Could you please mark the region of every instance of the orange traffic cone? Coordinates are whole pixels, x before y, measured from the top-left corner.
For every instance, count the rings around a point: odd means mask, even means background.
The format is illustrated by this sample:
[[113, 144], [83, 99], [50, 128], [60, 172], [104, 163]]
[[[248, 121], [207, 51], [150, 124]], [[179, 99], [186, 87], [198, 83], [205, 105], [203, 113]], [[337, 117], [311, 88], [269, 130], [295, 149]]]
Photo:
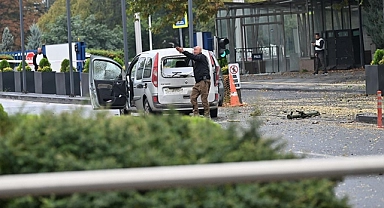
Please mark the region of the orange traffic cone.
[[238, 94], [234, 83], [233, 76], [232, 74], [229, 75], [230, 83], [230, 106], [233, 107], [238, 106], [242, 106], [242, 105], [239, 100]]

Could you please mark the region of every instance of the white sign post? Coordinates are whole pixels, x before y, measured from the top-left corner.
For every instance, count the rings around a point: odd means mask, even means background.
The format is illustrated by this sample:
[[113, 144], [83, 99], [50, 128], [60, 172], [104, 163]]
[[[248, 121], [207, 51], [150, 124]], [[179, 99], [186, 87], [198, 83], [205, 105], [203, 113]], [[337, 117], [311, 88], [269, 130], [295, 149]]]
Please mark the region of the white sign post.
[[232, 75], [236, 89], [240, 89], [241, 88], [240, 79], [240, 73], [239, 64], [237, 63], [229, 63], [228, 66], [228, 70], [231, 75]]

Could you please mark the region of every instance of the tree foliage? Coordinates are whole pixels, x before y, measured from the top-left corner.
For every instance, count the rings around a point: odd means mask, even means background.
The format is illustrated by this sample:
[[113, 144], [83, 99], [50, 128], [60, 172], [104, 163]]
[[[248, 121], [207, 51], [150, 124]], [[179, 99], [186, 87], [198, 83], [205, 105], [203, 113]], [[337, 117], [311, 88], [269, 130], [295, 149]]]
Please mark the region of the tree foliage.
[[[14, 36], [14, 50], [20, 50], [20, 20], [19, 1], [9, 0], [0, 0], [0, 11], [1, 17], [0, 26], [0, 30], [3, 30], [3, 28], [8, 27], [12, 32]], [[44, 6], [41, 0], [23, 0], [23, 5], [24, 27], [24, 31], [28, 31], [29, 26], [36, 22], [41, 15], [44, 11], [40, 9], [45, 7]]]
[[34, 50], [40, 47], [42, 47], [42, 35], [40, 30], [37, 24], [33, 23], [29, 28], [29, 32], [30, 34], [27, 39], [28, 40], [26, 48], [30, 50]]
[[[90, 15], [90, 16], [83, 20], [82, 20], [80, 15], [72, 17], [71, 21], [72, 37], [72, 41], [84, 41], [88, 48], [103, 49], [110, 50], [114, 50], [118, 49], [122, 47], [123, 43], [122, 31], [120, 26], [116, 26], [113, 30], [109, 30], [105, 24], [102, 24], [97, 21], [94, 15]], [[53, 44], [66, 43], [68, 40], [67, 24], [67, 20], [66, 16], [62, 15], [56, 19], [55, 23], [50, 23], [47, 27], [47, 31], [45, 32], [43, 37], [45, 44]]]
[[5, 27], [2, 34], [2, 41], [0, 51], [11, 51], [13, 49], [14, 41], [14, 37], [11, 33], [8, 27]]
[[[72, 17], [78, 16], [79, 20], [86, 22], [82, 27], [89, 27], [89, 24], [85, 21], [92, 15], [96, 22], [102, 28], [109, 33], [119, 34], [120, 37], [113, 37], [105, 42], [111, 41], [119, 42], [120, 46], [116, 48], [123, 50], [122, 37], [122, 23], [120, 1], [113, 3], [109, 1], [95, 0], [71, 0], [71, 9]], [[152, 13], [152, 27], [153, 37], [153, 49], [169, 47], [169, 42], [172, 42], [180, 46], [178, 31], [172, 28], [172, 21], [165, 24], [163, 20], [168, 15], [170, 11], [165, 9], [156, 9], [157, 13]], [[47, 40], [46, 44], [55, 43], [61, 43], [66, 41], [65, 37], [61, 38], [55, 37], [53, 30], [59, 34], [64, 34], [64, 31], [56, 31], [55, 26], [59, 25], [57, 22], [60, 16], [66, 16], [65, 4], [65, 0], [57, 0], [47, 13], [40, 18], [38, 23], [44, 34], [49, 35], [43, 40]], [[127, 16], [129, 55], [130, 59], [136, 54], [135, 47], [134, 16], [132, 12]], [[114, 47], [105, 47], [102, 45], [91, 43], [95, 39], [99, 39], [108, 38], [109, 36], [104, 37], [99, 35], [101, 30], [95, 29], [82, 37], [79, 37], [81, 41], [85, 41], [88, 48], [98, 48], [106, 50]], [[207, 21], [202, 21], [199, 19], [195, 19], [196, 25], [196, 30], [201, 31], [209, 31], [214, 32], [214, 19], [215, 13], [210, 13], [210, 15], [199, 15], [202, 17], [207, 17]], [[144, 12], [141, 16], [142, 39], [143, 51], [149, 50], [149, 29], [148, 18]], [[63, 20], [61, 28], [65, 29], [67, 21]], [[76, 27], [73, 19], [72, 24], [72, 28], [75, 32]], [[78, 41], [78, 37], [73, 32], [74, 40]], [[96, 23], [92, 22], [90, 27], [94, 27]], [[196, 14], [206, 11], [197, 10]], [[172, 4], [177, 4], [184, 5], [184, 3], [177, 3], [173, 2]], [[196, 2], [196, 5], [200, 5], [201, 2]], [[160, 4], [156, 0], [154, 4]], [[183, 35], [187, 36], [186, 30]], [[152, 1], [147, 4], [152, 5]], [[181, 13], [177, 11], [175, 14]], [[119, 45], [117, 43], [111, 45]], [[201, 9], [202, 6], [197, 6]], [[210, 3], [205, 3], [211, 5]], [[188, 40], [183, 41], [188, 42]]]
[[[282, 159], [290, 159], [295, 157], [291, 153], [283, 153], [283, 145], [278, 140], [262, 138], [258, 130], [258, 124], [252, 123], [248, 129], [237, 128], [233, 126], [223, 130], [220, 125], [203, 118], [182, 117], [177, 115], [137, 117], [120, 117], [98, 114], [87, 118], [79, 111], [57, 115], [49, 112], [41, 116], [33, 115], [22, 115], [8, 116], [0, 111], [0, 116], [8, 120], [3, 135], [0, 140], [0, 175], [45, 172], [70, 171], [121, 168], [199, 164]], [[255, 183], [208, 186], [193, 188], [171, 188], [160, 190], [140, 191], [100, 192], [62, 196], [24, 197], [5, 200], [0, 200], [0, 204], [5, 208], [16, 207], [50, 207], [54, 208], [65, 207], [82, 207], [87, 208], [112, 207], [250, 207], [317, 208], [340, 207], [348, 207], [346, 199], [336, 197], [334, 192], [335, 180], [321, 179], [309, 179], [298, 181], [287, 181], [268, 183]]]
[[[153, 20], [159, 24], [154, 25], [152, 29], [156, 34], [160, 29], [171, 26], [179, 20], [183, 18], [188, 9], [188, 1], [168, 0], [137, 0], [135, 1], [129, 1], [129, 12], [132, 14], [139, 12], [141, 16], [146, 18], [150, 15], [156, 14], [160, 12], [165, 12], [165, 15]], [[197, 22], [207, 22], [213, 18], [216, 14], [219, 8], [223, 6], [223, 0], [193, 0], [194, 25]]]
[[377, 48], [379, 48], [384, 49], [384, 32], [383, 34], [384, 29], [383, 8], [383, 1], [379, 0], [367, 0], [363, 1], [363, 8], [364, 14], [363, 12], [364, 27], [366, 28], [367, 32], [371, 37], [373, 42], [375, 43]]
[[[93, 15], [98, 21], [98, 23], [105, 25], [110, 29], [114, 29], [116, 25], [121, 25], [122, 20], [121, 16], [121, 12], [120, 1], [116, 5], [115, 1], [95, 0], [70, 0], [71, 9], [71, 16], [80, 16], [80, 19], [85, 20], [88, 16]], [[47, 26], [55, 22], [59, 16], [66, 15], [66, 0], [56, 0], [47, 13], [40, 18], [38, 23], [41, 29], [44, 31], [48, 30]]]

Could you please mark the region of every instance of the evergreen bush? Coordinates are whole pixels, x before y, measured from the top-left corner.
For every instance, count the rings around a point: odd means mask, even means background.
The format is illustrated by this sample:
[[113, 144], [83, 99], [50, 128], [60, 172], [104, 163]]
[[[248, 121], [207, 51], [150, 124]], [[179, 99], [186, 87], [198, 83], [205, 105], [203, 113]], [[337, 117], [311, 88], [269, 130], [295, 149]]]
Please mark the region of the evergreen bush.
[[50, 68], [51, 65], [47, 58], [44, 58], [40, 60], [39, 64], [39, 68], [41, 68], [41, 69], [45, 67], [45, 66], [49, 66]]
[[120, 64], [122, 66], [124, 66], [124, 61], [118, 57], [115, 57], [113, 60]]
[[374, 54], [374, 57], [371, 63], [371, 65], [378, 65], [381, 63], [379, 63], [384, 57], [384, 49], [377, 49]]
[[222, 73], [224, 75], [228, 75], [228, 65], [221, 67]]
[[84, 66], [84, 68], [82, 72], [85, 73], [89, 73], [89, 69], [90, 59], [88, 59], [90, 58], [86, 59]]
[[53, 71], [51, 67], [49, 66], [45, 66], [42, 68], [39, 67], [38, 70], [38, 72], [52, 72]]
[[67, 72], [67, 68], [69, 67], [69, 59], [64, 59], [61, 63], [60, 73], [61, 72]]
[[[83, 116], [80, 110], [75, 112], [59, 114], [47, 113], [43, 115], [21, 115], [9, 116], [10, 121], [5, 133], [0, 140], [0, 175], [45, 172], [70, 171], [179, 165], [268, 160], [295, 158], [293, 154], [283, 152], [283, 145], [274, 139], [266, 139], [261, 137], [256, 123], [251, 123], [250, 127], [245, 129], [232, 126], [227, 129], [222, 129], [220, 125], [203, 118], [182, 117], [174, 114], [168, 116], [124, 117], [109, 116], [102, 113], [89, 117]], [[0, 199], [0, 203], [4, 208], [17, 207], [81, 207], [85, 208], [118, 207], [282, 207], [290, 208], [348, 207], [346, 198], [335, 197], [334, 188], [338, 181], [326, 179], [306, 179], [298, 181], [288, 181], [268, 183], [249, 183], [225, 185], [216, 185], [192, 188], [170, 188], [159, 190], [137, 191], [111, 191], [107, 192], [79, 193], [63, 196], [20, 197], [12, 199]]]
[[[32, 71], [32, 69], [25, 60], [24, 63], [26, 71]], [[22, 71], [22, 63], [20, 62], [17, 68], [17, 71], [20, 71], [18, 72]]]
[[4, 60], [0, 61], [0, 71], [3, 71], [4, 68], [6, 68], [10, 67], [10, 65], [7, 60], [3, 59]]
[[10, 72], [15, 71], [10, 67], [5, 67], [7, 68], [3, 68], [2, 71], [3, 72]]

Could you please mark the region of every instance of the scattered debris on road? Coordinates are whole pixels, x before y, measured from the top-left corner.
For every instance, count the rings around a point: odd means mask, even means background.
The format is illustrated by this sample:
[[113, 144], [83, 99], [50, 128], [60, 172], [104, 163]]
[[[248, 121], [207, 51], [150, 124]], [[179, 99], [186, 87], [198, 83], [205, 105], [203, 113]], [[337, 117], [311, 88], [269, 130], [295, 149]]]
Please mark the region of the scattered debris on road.
[[295, 114], [294, 113], [293, 111], [289, 114], [287, 116], [288, 119], [301, 118], [306, 118], [311, 117], [318, 116], [321, 114], [317, 111], [313, 111], [309, 112], [299, 111], [297, 110]]

